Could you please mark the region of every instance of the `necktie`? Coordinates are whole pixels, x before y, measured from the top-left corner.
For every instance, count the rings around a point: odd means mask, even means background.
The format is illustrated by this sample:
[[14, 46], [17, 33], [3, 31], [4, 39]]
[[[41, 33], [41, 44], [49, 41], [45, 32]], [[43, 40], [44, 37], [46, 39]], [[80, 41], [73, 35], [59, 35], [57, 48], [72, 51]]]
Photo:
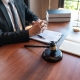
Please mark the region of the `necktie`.
[[11, 1], [7, 4], [9, 4], [13, 17], [14, 21], [14, 24], [17, 32], [18, 31], [20, 30], [19, 25], [17, 21], [17, 17], [13, 6], [14, 3]]

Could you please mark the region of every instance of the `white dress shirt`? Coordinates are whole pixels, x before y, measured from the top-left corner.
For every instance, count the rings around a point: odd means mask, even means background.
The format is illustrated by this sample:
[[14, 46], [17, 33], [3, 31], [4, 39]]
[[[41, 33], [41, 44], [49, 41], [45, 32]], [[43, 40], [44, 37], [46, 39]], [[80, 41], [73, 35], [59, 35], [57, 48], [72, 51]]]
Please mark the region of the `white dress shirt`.
[[[14, 31], [16, 31], [14, 23], [13, 16], [9, 6], [8, 3], [10, 0], [2, 0], [2, 1], [6, 8], [11, 21], [13, 26]], [[16, 11], [17, 20], [19, 24], [20, 28], [20, 30], [22, 30], [22, 26], [18, 12], [14, 4], [15, 13]]]

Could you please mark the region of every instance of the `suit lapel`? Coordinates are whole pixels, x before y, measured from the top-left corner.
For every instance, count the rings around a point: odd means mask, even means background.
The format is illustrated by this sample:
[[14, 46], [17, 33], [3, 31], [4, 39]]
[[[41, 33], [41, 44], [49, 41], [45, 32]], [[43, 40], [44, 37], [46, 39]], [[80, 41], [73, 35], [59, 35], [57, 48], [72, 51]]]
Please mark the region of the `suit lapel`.
[[0, 9], [1, 9], [6, 20], [8, 24], [9, 29], [12, 31], [13, 31], [13, 30], [12, 26], [11, 28], [12, 24], [8, 14], [6, 9], [1, 0], [0, 1]]

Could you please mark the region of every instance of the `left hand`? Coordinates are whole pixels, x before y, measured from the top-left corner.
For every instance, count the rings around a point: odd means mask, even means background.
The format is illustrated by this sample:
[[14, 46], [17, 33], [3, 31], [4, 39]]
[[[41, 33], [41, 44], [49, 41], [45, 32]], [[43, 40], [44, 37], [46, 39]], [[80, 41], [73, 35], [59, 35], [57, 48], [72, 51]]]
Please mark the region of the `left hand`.
[[47, 29], [47, 22], [44, 20], [40, 20], [40, 19], [36, 21], [31, 22], [33, 23], [31, 30], [30, 28], [29, 31], [29, 36], [34, 36], [42, 32], [46, 29]]
[[39, 20], [31, 22], [34, 24], [37, 23], [39, 23], [40, 29], [41, 27], [41, 32], [42, 32], [47, 29], [47, 22], [44, 20], [37, 19]]

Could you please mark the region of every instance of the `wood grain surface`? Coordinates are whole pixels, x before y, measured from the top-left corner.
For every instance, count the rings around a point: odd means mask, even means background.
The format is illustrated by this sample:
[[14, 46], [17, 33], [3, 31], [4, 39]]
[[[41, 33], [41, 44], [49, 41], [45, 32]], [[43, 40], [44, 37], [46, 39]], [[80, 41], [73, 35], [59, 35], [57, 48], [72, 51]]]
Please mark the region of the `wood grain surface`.
[[[46, 48], [24, 48], [24, 44], [31, 44], [35, 45], [33, 44], [40, 45], [47, 45], [45, 44], [31, 40], [29, 42], [14, 44], [5, 45], [1, 47], [0, 48], [0, 80], [80, 80], [80, 57], [78, 57], [73, 55], [67, 54], [69, 53], [62, 52], [63, 54], [63, 59], [60, 61], [56, 63], [53, 63], [47, 62], [42, 58], [42, 54], [45, 49]], [[63, 23], [49, 23], [48, 25], [48, 29], [60, 32], [64, 33], [63, 34], [63, 36], [56, 45], [58, 46], [56, 47], [59, 47], [66, 36], [70, 33], [76, 34], [80, 34], [80, 33], [74, 33], [72, 29], [71, 23], [67, 22]]]

